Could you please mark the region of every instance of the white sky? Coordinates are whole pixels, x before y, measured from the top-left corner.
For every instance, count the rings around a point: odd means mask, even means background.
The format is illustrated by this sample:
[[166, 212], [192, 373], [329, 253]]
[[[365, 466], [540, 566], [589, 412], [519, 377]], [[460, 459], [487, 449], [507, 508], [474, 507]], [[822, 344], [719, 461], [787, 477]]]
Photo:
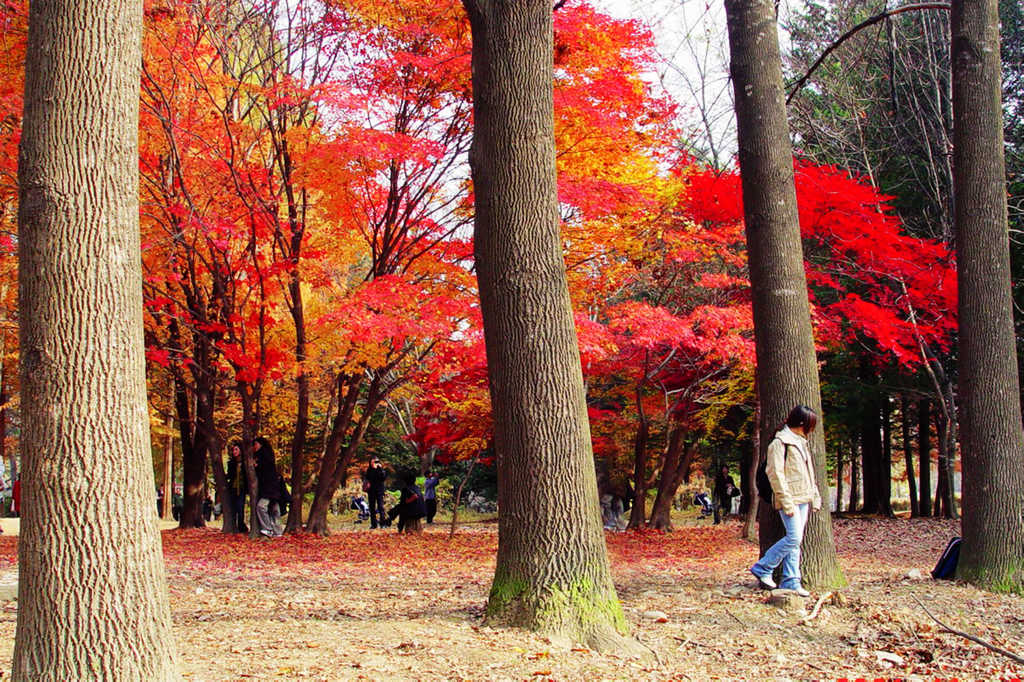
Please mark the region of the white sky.
[[[656, 77], [683, 108], [683, 122], [692, 133], [691, 143], [695, 151], [702, 151], [704, 160], [721, 167], [732, 165], [736, 147], [732, 87], [728, 74], [728, 40], [723, 0], [594, 0], [595, 5], [614, 17], [639, 19], [650, 27], [655, 36], [658, 50], [665, 62]], [[786, 17], [790, 4], [801, 0], [782, 0], [779, 11]], [[787, 36], [780, 28], [780, 41], [785, 44]]]

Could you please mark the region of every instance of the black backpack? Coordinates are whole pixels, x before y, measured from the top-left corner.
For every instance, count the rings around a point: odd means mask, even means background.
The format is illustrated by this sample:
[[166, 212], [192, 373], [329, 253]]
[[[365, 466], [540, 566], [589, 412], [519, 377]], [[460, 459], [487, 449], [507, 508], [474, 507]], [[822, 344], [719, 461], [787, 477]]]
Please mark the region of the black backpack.
[[[755, 481], [759, 497], [761, 497], [767, 504], [772, 504], [773, 500], [773, 491], [770, 480], [766, 471], [767, 460], [766, 457], [760, 461], [756, 471]], [[792, 445], [787, 443], [783, 442], [784, 450], [784, 463], [788, 455], [788, 449]]]
[[955, 537], [950, 540], [931, 573], [932, 577], [936, 579], [954, 579], [960, 554], [960, 548], [962, 541], [960, 537]]

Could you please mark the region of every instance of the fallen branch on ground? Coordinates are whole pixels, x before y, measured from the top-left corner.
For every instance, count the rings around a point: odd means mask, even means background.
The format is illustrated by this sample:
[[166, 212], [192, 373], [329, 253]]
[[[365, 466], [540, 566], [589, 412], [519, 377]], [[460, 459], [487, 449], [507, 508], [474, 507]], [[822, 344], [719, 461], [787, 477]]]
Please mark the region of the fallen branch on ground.
[[977, 637], [955, 629], [945, 624], [932, 614], [916, 595], [912, 595], [917, 602], [928, 615], [946, 631], [960, 636], [983, 646], [994, 652], [1001, 654], [1019, 663], [1024, 664], [1024, 658], [1014, 653], [991, 644]]
[[817, 616], [824, 602], [832, 597], [833, 593], [830, 591], [820, 596], [810, 614], [801, 620], [802, 623], [807, 624]]

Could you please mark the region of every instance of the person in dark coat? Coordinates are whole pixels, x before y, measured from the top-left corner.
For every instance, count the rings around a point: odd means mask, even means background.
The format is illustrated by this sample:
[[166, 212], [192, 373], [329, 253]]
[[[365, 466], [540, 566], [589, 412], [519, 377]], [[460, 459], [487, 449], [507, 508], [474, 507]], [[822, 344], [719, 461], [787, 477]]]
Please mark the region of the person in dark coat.
[[242, 443], [234, 440], [229, 447], [229, 456], [226, 477], [229, 498], [226, 505], [227, 513], [233, 514], [236, 532], [243, 533], [248, 533], [248, 527], [245, 521], [245, 500], [247, 495], [248, 487], [246, 472], [242, 459]]
[[739, 491], [734, 484], [727, 465], [722, 465], [715, 479], [714, 491], [714, 523], [719, 524], [723, 517], [728, 516], [732, 505], [732, 498], [738, 495]]
[[260, 528], [258, 532], [269, 537], [278, 537], [284, 534], [275, 513], [272, 513], [271, 505], [274, 505], [273, 512], [277, 512], [280, 493], [279, 477], [273, 452], [268, 440], [262, 437], [257, 437], [254, 445], [255, 449], [254, 457], [258, 491], [257, 516]]
[[367, 494], [370, 513], [371, 529], [388, 525], [387, 514], [384, 507], [385, 483], [388, 475], [379, 458], [374, 457], [363, 476], [365, 490]]
[[420, 530], [419, 525], [411, 522], [424, 518], [427, 514], [426, 505], [423, 495], [415, 482], [415, 476], [409, 472], [402, 476], [399, 503], [389, 511], [389, 521], [397, 516], [398, 520], [397, 528], [398, 532], [406, 531], [411, 532]]

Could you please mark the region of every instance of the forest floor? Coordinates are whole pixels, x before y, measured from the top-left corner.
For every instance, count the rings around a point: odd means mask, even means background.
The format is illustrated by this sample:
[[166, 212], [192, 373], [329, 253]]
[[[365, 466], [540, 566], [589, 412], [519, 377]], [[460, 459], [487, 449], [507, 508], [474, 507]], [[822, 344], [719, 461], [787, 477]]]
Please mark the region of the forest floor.
[[[717, 679], [1011, 679], [1024, 677], [1024, 666], [943, 629], [928, 616], [917, 599], [947, 625], [1020, 655], [1024, 654], [1024, 600], [929, 577], [929, 572], [958, 523], [938, 520], [835, 519], [837, 550], [848, 581], [840, 604], [824, 603], [813, 619], [802, 623], [803, 611], [786, 612], [768, 603], [768, 594], [758, 591], [746, 569], [756, 559], [756, 547], [739, 538], [740, 523], [683, 525], [674, 532], [608, 533], [607, 539], [615, 582], [634, 636], [653, 652], [648, 660], [590, 650], [567, 641], [483, 625], [482, 618], [495, 561], [497, 524], [477, 523], [462, 526], [450, 540], [447, 526], [432, 526], [420, 536], [400, 536], [392, 530], [372, 532], [350, 524], [329, 538], [295, 537], [258, 541], [225, 536], [214, 530], [162, 531], [180, 670], [187, 679], [444, 680]], [[17, 604], [0, 602], [0, 670], [9, 675]], [[0, 583], [16, 572], [16, 538], [9, 532], [0, 538]], [[811, 613], [820, 595], [815, 593], [804, 608]]]

